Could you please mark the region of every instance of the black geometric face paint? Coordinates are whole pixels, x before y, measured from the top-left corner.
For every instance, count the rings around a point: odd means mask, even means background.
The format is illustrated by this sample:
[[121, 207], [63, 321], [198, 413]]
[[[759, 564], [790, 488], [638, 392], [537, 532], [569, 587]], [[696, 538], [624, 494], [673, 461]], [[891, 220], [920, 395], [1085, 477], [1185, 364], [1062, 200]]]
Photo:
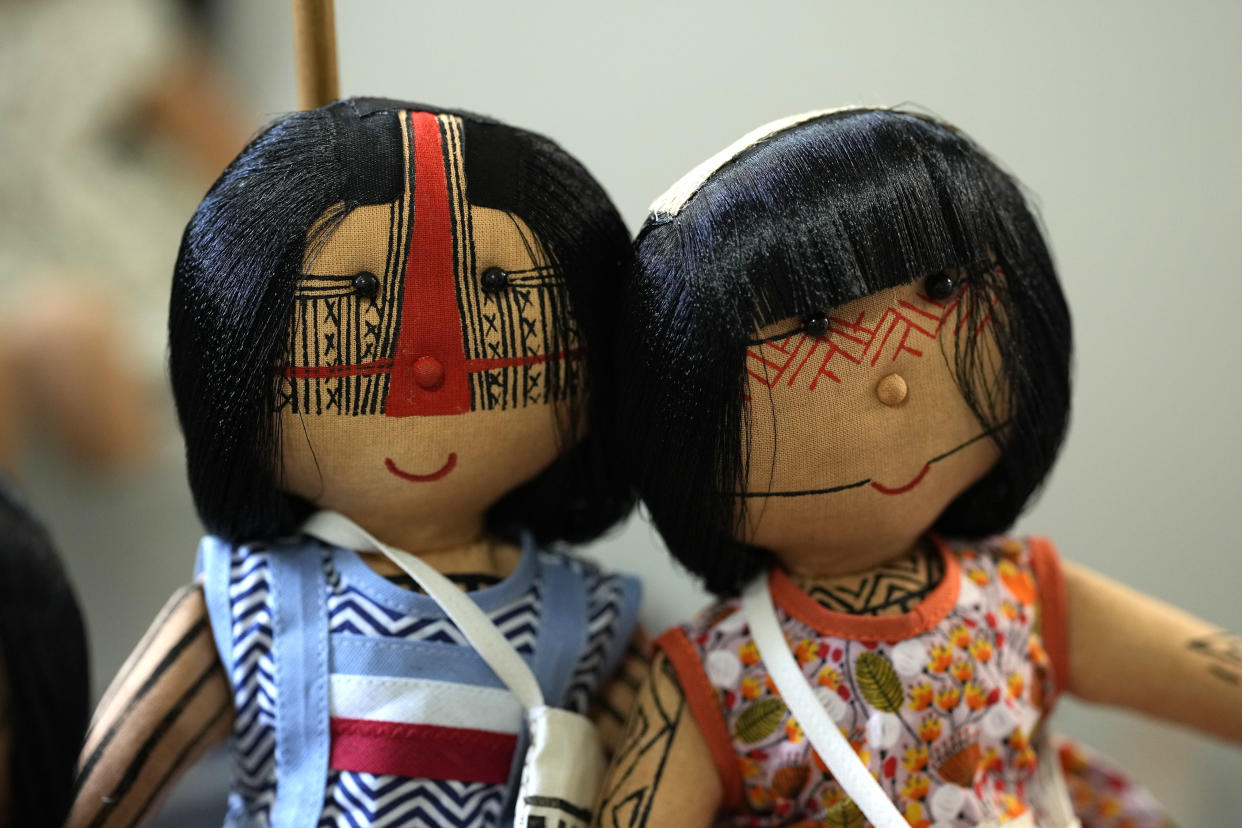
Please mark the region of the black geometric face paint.
[[[406, 416], [434, 416], [547, 403], [568, 398], [580, 388], [579, 338], [571, 317], [565, 285], [544, 245], [511, 214], [496, 245], [489, 247], [490, 227], [476, 240], [475, 217], [467, 199], [461, 118], [422, 112], [400, 112], [406, 158], [405, 193], [388, 207], [386, 251], [382, 273], [323, 275], [308, 271], [299, 283], [287, 350], [289, 362], [279, 369], [278, 409], [297, 413]], [[497, 266], [496, 257], [516, 245], [523, 250], [527, 266], [506, 270]]]

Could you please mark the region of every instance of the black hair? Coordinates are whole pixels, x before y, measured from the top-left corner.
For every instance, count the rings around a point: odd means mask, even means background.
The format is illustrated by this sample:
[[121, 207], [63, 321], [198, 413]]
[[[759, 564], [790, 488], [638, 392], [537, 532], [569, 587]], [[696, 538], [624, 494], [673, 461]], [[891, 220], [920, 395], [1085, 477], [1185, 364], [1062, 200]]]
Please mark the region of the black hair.
[[62, 825], [72, 801], [75, 767], [87, 725], [89, 709], [89, 673], [86, 635], [75, 596], [46, 530], [0, 479], [0, 683], [5, 687], [6, 709], [0, 713], [8, 722], [11, 778], [8, 782], [10, 806], [7, 825]]
[[990, 309], [1003, 382], [987, 384], [981, 363], [988, 358], [972, 337], [960, 337], [953, 356], [957, 381], [969, 406], [1003, 451], [999, 464], [944, 511], [933, 528], [947, 534], [979, 536], [1007, 529], [1046, 476], [1064, 435], [1069, 414], [1070, 316], [1038, 224], [1015, 181], [958, 130], [920, 115], [888, 110], [854, 109], [817, 116], [777, 132], [746, 148], [692, 189], [688, 200], [652, 213], [638, 235], [636, 267], [626, 286], [618, 347], [623, 405], [619, 411], [637, 490], [675, 557], [717, 594], [730, 594], [769, 564], [770, 552], [738, 540], [747, 501], [728, 494], [746, 490], [748, 447], [741, 441], [750, 415], [744, 397], [746, 347], [759, 327], [789, 317], [805, 318], [854, 299], [948, 270], [962, 270], [967, 283], [957, 317], [989, 311], [977, 306], [992, 294], [999, 303]]
[[[548, 138], [470, 113], [384, 99], [350, 99], [280, 118], [255, 138], [213, 184], [186, 228], [174, 274], [169, 319], [170, 376], [186, 447], [189, 481], [198, 513], [208, 530], [234, 542], [269, 539], [291, 532], [311, 508], [305, 501], [280, 490], [276, 382], [272, 367], [284, 358], [295, 290], [308, 244], [322, 243], [324, 232], [307, 242], [312, 226], [332, 230], [353, 207], [396, 200], [405, 184], [397, 113], [400, 109], [461, 116], [468, 199], [472, 204], [515, 212], [547, 247], [565, 281], [574, 320], [558, 319], [553, 324], [575, 327], [585, 350], [588, 398], [585, 412], [574, 395], [563, 401], [572, 423], [600, 423], [613, 404], [609, 383], [598, 381], [609, 373], [612, 308], [622, 275], [632, 256], [628, 232], [604, 190], [576, 160]], [[611, 449], [595, 427], [565, 452], [541, 475], [506, 495], [486, 515], [489, 530], [511, 538], [521, 526], [541, 540], [584, 541], [596, 536], [626, 514], [633, 500], [621, 478], [611, 470]], [[328, 222], [314, 223], [335, 205], [341, 205]]]

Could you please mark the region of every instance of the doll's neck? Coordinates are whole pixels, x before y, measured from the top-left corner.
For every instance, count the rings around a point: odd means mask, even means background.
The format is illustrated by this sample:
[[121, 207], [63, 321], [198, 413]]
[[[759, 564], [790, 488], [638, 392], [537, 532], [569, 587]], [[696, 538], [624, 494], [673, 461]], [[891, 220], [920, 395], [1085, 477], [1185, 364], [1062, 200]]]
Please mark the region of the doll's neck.
[[[434, 526], [422, 521], [419, 526], [367, 527], [381, 541], [416, 556], [444, 575], [473, 574], [506, 578], [515, 568], [522, 552], [516, 546], [496, 539], [486, 534], [481, 518], [478, 522], [465, 522], [452, 526]], [[374, 571], [385, 576], [401, 574], [401, 569], [381, 554], [365, 554], [361, 557]]]
[[[442, 574], [450, 576], [468, 576], [460, 579], [452, 578], [467, 590], [477, 588], [478, 582], [485, 583], [506, 577], [514, 571], [521, 556], [521, 549], [511, 544], [490, 538], [483, 538], [477, 542], [463, 547], [426, 552], [418, 556]], [[409, 587], [408, 578], [398, 566], [382, 554], [364, 553], [360, 557], [375, 572], [400, 584]]]
[[794, 570], [789, 574], [796, 585], [828, 610], [851, 614], [876, 616], [901, 614], [912, 610], [936, 588], [944, 574], [944, 561], [932, 543], [924, 539], [898, 557], [862, 571], [827, 575]]

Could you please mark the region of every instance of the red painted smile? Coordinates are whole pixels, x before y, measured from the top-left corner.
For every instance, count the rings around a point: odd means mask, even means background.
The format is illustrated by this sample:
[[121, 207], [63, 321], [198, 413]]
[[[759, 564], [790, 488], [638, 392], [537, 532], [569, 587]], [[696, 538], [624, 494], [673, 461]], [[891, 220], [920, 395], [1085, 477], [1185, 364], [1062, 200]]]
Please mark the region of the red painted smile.
[[455, 453], [450, 453], [444, 465], [437, 471], [424, 475], [415, 474], [401, 470], [390, 457], [385, 459], [385, 467], [394, 475], [412, 482], [432, 482], [443, 478], [455, 468], [457, 457]]
[[895, 488], [890, 488], [874, 481], [870, 484], [873, 488], [882, 493], [888, 495], [892, 495], [901, 494], [909, 491], [919, 484], [931, 468], [931, 464], [927, 463], [923, 468], [910, 482], [903, 486]]

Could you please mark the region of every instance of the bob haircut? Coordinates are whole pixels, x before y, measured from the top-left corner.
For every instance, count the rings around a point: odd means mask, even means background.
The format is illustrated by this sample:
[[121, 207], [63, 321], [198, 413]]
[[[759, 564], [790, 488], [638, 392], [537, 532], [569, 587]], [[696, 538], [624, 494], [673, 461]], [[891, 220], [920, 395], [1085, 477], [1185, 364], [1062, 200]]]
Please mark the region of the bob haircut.
[[[573, 323], [586, 351], [587, 412], [572, 393], [564, 402], [572, 428], [585, 420], [598, 424], [612, 404], [608, 384], [597, 381], [609, 371], [610, 306], [632, 255], [627, 229], [602, 188], [577, 161], [548, 138], [468, 113], [382, 99], [351, 99], [283, 117], [260, 133], [225, 170], [207, 194], [186, 227], [174, 273], [169, 316], [170, 379], [185, 440], [189, 481], [198, 513], [208, 530], [232, 542], [261, 541], [292, 533], [311, 505], [281, 490], [277, 386], [273, 368], [287, 358], [287, 328], [294, 309], [296, 284], [308, 245], [320, 244], [353, 208], [396, 200], [404, 185], [403, 158], [397, 111], [403, 109], [461, 116], [469, 202], [518, 214], [545, 245], [565, 279], [574, 319], [558, 318], [556, 335], [562, 343]], [[511, 538], [521, 526], [541, 540], [582, 541], [597, 536], [627, 512], [633, 499], [610, 466], [606, 442], [592, 430], [539, 476], [505, 496], [488, 511], [488, 530]], [[319, 226], [315, 221], [336, 205], [340, 208]], [[308, 242], [311, 226], [324, 230]]]
[[691, 173], [654, 206], [636, 241], [637, 263], [625, 291], [619, 346], [624, 427], [635, 485], [674, 556], [719, 596], [734, 593], [770, 563], [770, 553], [740, 540], [748, 499], [733, 495], [746, 489], [749, 409], [744, 399], [746, 349], [759, 327], [791, 317], [807, 317], [864, 296], [954, 268], [966, 280], [958, 315], [991, 312], [1001, 382], [987, 382], [983, 363], [996, 361], [975, 347], [976, 337], [961, 337], [949, 355], [965, 400], [1002, 450], [999, 464], [949, 506], [933, 526], [950, 535], [979, 536], [1007, 529], [1046, 476], [1063, 438], [1068, 418], [1071, 341], [1069, 313], [1041, 232], [1015, 181], [958, 130], [923, 116], [891, 110], [852, 109], [788, 119], [776, 129], [762, 128]]
[[9, 743], [0, 747], [9, 751], [11, 778], [5, 781], [10, 797], [8, 813], [0, 809], [0, 825], [63, 825], [74, 795], [74, 775], [88, 720], [90, 695], [87, 640], [79, 608], [68, 579], [45, 528], [32, 515], [4, 481], [0, 479], [0, 689], [0, 720], [8, 723]]

